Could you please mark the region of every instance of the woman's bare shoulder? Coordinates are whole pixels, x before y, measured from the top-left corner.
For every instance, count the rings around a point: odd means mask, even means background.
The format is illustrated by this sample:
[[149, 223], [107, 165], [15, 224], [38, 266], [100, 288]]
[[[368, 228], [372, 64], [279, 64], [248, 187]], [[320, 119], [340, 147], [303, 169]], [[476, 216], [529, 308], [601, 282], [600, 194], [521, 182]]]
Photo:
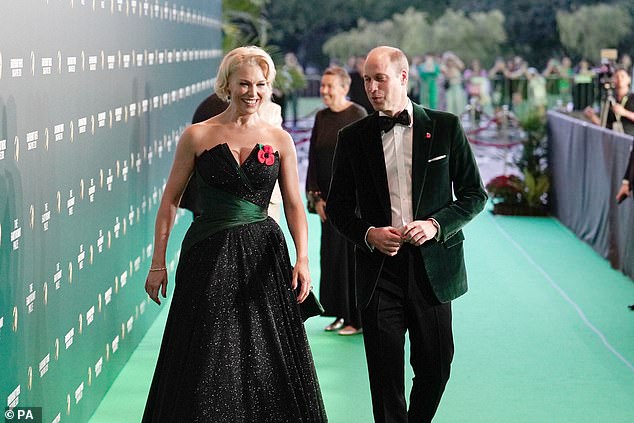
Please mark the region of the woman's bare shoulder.
[[194, 132], [198, 134], [217, 129], [223, 125], [222, 120], [217, 116], [215, 116], [203, 121], [192, 124], [187, 128]]
[[293, 139], [289, 133], [283, 129], [278, 127], [272, 127], [267, 129], [267, 133], [266, 138], [268, 141], [267, 143], [271, 145], [275, 151], [278, 151], [281, 156], [289, 155], [289, 153], [295, 155], [295, 145]]
[[182, 140], [192, 144], [195, 151], [199, 152], [212, 147], [220, 143], [222, 137], [220, 136], [223, 132], [224, 125], [215, 117], [202, 122], [190, 125], [183, 133]]

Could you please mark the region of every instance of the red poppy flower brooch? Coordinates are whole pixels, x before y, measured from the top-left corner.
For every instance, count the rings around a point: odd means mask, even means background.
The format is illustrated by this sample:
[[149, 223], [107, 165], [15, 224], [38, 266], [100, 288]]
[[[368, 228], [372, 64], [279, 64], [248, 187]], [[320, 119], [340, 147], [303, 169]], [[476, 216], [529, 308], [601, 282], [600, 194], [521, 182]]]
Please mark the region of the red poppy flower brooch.
[[259, 150], [257, 156], [259, 162], [268, 166], [274, 165], [275, 158], [273, 148], [269, 145], [258, 144]]

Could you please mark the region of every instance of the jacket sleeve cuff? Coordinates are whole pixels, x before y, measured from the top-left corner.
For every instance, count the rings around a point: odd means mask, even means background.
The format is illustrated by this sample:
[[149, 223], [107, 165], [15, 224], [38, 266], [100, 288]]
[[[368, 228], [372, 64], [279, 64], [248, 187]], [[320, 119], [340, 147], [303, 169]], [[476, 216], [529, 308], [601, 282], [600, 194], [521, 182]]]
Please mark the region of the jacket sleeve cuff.
[[366, 231], [364, 239], [364, 241], [369, 250], [372, 252], [374, 251], [374, 247], [369, 244], [367, 239], [370, 228], [371, 229], [375, 228], [374, 226], [370, 226]]
[[429, 218], [428, 220], [435, 226], [437, 230], [437, 234], [435, 235], [434, 239], [439, 242], [441, 238], [441, 229], [440, 225], [437, 220], [433, 218]]

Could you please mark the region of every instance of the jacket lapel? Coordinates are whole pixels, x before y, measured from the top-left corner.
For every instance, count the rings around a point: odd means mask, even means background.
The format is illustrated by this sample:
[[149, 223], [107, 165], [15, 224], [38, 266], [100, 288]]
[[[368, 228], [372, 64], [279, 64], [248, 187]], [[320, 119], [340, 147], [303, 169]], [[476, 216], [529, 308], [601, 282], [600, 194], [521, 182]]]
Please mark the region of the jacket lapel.
[[414, 118], [413, 123], [412, 168], [412, 193], [413, 217], [416, 218], [425, 183], [432, 143], [435, 139], [434, 135], [435, 121], [431, 120], [423, 108], [413, 103], [413, 110]]
[[368, 125], [366, 129], [367, 138], [367, 142], [361, 142], [360, 144], [363, 148], [367, 161], [369, 167], [379, 200], [384, 211], [388, 222], [391, 221], [391, 213], [385, 161], [381, 136], [381, 132], [378, 123], [378, 112], [374, 112], [371, 119], [368, 120]]

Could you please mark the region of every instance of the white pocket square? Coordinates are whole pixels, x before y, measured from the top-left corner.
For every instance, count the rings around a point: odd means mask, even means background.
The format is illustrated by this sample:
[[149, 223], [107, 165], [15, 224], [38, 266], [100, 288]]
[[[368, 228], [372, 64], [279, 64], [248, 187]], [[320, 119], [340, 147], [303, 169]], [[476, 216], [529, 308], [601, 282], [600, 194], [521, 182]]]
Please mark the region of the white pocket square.
[[438, 156], [428, 160], [428, 164], [429, 163], [443, 159], [448, 156], [444, 155], [440, 155], [442, 156]]

